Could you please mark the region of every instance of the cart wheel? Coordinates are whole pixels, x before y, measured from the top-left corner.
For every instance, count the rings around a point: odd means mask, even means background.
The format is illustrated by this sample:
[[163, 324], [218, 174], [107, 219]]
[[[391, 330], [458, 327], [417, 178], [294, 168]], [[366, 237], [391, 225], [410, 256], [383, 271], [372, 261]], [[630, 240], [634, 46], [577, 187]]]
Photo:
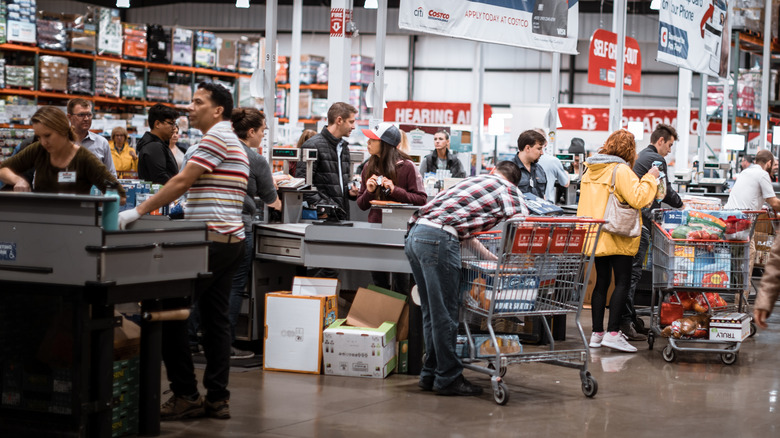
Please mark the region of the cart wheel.
[[756, 324], [752, 321], [751, 320], [750, 326], [750, 330], [749, 337], [753, 337], [756, 333], [757, 332], [757, 328]]
[[654, 336], [652, 332], [651, 331], [648, 335], [648, 340], [647, 338], [649, 349], [649, 350], [653, 350], [654, 346]]
[[497, 404], [502, 406], [507, 404], [509, 400], [509, 392], [507, 387], [505, 383], [499, 382], [496, 390], [494, 390], [494, 399]]
[[738, 353], [725, 353], [721, 355], [721, 359], [723, 363], [727, 365], [731, 365], [735, 363], [738, 357]]
[[588, 372], [585, 377], [582, 384], [582, 390], [585, 396], [591, 398], [595, 396], [598, 391], [598, 385], [596, 380], [591, 376], [589, 372]]
[[664, 360], [668, 362], [674, 362], [676, 358], [676, 354], [675, 350], [670, 346], [672, 345], [667, 345], [664, 349], [662, 353]]

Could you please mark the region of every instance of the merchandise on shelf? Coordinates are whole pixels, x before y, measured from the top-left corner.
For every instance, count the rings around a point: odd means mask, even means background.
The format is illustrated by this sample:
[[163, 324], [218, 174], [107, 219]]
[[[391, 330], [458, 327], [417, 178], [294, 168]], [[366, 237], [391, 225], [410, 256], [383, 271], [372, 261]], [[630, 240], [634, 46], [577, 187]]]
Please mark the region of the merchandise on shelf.
[[96, 68], [95, 85], [95, 94], [112, 97], [120, 97], [121, 73], [121, 64], [118, 62], [100, 60], [95, 61]]
[[28, 66], [6, 65], [5, 68], [5, 82], [8, 87], [34, 88], [35, 84], [35, 66]]
[[326, 84], [328, 81], [328, 64], [323, 62], [317, 66], [316, 82], [322, 84]]
[[64, 21], [66, 22], [69, 45], [69, 49], [73, 51], [82, 52], [94, 53], [96, 49], [96, 41], [97, 29], [92, 14], [85, 15], [73, 15], [65, 16]]
[[197, 31], [196, 34], [195, 66], [205, 68], [215, 68], [216, 64], [216, 37], [214, 33], [206, 31]]
[[5, 83], [6, 85], [5, 78], [5, 60], [4, 58], [0, 58], [0, 88], [5, 88]]
[[147, 55], [147, 60], [151, 62], [168, 64], [170, 61], [171, 32], [160, 25], [150, 24], [147, 27], [147, 38], [148, 42]]
[[25, 138], [34, 135], [33, 131], [30, 129], [4, 128], [0, 128], [0, 162], [12, 155], [15, 147]]
[[173, 103], [188, 104], [192, 99], [192, 88], [190, 85], [182, 84], [170, 84], [169, 86], [172, 99]]
[[128, 99], [145, 99], [143, 81], [143, 71], [141, 68], [127, 67], [123, 67], [121, 71], [122, 80], [121, 81], [121, 97]]
[[172, 44], [172, 62], [179, 65], [192, 66], [193, 64], [193, 37], [194, 33], [192, 30], [177, 27], [172, 30], [173, 35]]
[[362, 56], [354, 55], [351, 57], [350, 70], [350, 82], [357, 84], [367, 84], [373, 82], [373, 77], [375, 65], [373, 59], [368, 57]]
[[123, 53], [126, 58], [139, 59], [145, 60], [147, 55], [146, 25], [142, 24], [137, 24], [123, 23], [124, 42]]
[[6, 24], [7, 32], [7, 41], [34, 44], [36, 43], [36, 0], [9, 0], [5, 2], [7, 5], [7, 20]]
[[238, 71], [242, 73], [252, 74], [258, 66], [258, 60], [259, 42], [248, 42], [242, 41], [237, 44], [238, 52]]
[[235, 40], [217, 37], [217, 63], [216, 67], [221, 70], [236, 71], [237, 59], [237, 41]]
[[254, 98], [250, 95], [250, 87], [251, 79], [248, 77], [240, 76], [237, 83], [238, 91], [238, 107], [255, 107], [256, 103]]
[[76, 94], [92, 94], [92, 69], [69, 66], [68, 71], [68, 92]]
[[39, 11], [37, 15], [37, 20], [36, 24], [37, 30], [37, 46], [44, 49], [65, 51], [68, 47], [67, 34], [66, 26], [62, 14], [43, 11]]
[[277, 56], [276, 73], [275, 81], [278, 83], [288, 83], [289, 79], [289, 58], [285, 56]]
[[358, 111], [357, 117], [361, 117], [363, 114], [367, 114], [368, 112], [367, 106], [363, 94], [363, 90], [359, 88], [350, 88], [349, 93], [349, 101], [350, 105], [354, 106]]
[[[764, 26], [764, 18], [765, 0], [737, 0], [734, 2], [733, 13], [729, 18], [732, 23], [732, 29], [737, 30], [744, 30], [756, 34], [763, 34]], [[772, 38], [778, 38], [778, 8], [780, 1], [772, 0], [771, 15], [772, 13], [771, 26]]]
[[320, 65], [324, 63], [324, 57], [313, 55], [301, 55], [300, 83], [309, 85], [317, 82], [317, 72]]
[[276, 89], [275, 110], [275, 117], [286, 117], [287, 113], [288, 115], [290, 111], [285, 109], [288, 108], [287, 101], [287, 97], [288, 95], [287, 90], [283, 89]]
[[313, 98], [311, 104], [311, 116], [317, 118], [323, 118], [327, 117], [327, 113], [329, 108], [327, 101], [327, 99], [323, 98]]
[[57, 56], [50, 56], [46, 55], [40, 57], [39, 68], [39, 90], [60, 91], [65, 92], [68, 88], [68, 58]]
[[118, 9], [106, 8], [97, 8], [98, 24], [98, 37], [97, 50], [99, 55], [109, 55], [122, 56], [123, 40], [123, 31]]
[[7, 41], [6, 35], [7, 29], [7, 24], [6, 20], [7, 14], [7, 6], [5, 1], [0, 1], [0, 44], [5, 44]]

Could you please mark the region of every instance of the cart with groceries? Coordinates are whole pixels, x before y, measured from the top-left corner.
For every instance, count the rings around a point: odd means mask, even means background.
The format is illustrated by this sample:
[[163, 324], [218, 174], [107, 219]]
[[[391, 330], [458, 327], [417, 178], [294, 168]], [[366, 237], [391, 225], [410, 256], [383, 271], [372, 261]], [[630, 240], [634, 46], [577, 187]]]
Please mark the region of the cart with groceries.
[[[580, 322], [580, 315], [597, 242], [604, 221], [585, 218], [528, 217], [505, 222], [502, 230], [479, 233], [462, 244], [462, 265], [461, 286], [463, 297], [461, 308], [461, 321], [465, 329], [465, 335], [459, 338], [459, 352], [466, 368], [490, 375], [494, 399], [501, 406], [509, 401], [508, 389], [503, 378], [510, 363], [540, 362], [579, 369], [583, 393], [590, 398], [596, 395], [599, 386], [588, 370], [589, 354], [588, 344]], [[516, 335], [497, 334], [496, 320], [538, 316], [549, 344], [544, 347], [523, 346]], [[577, 332], [573, 341], [567, 340], [556, 343], [546, 317], [574, 314]], [[468, 323], [478, 320], [485, 322], [486, 334], [473, 334]]]
[[747, 294], [750, 289], [751, 267], [751, 241], [759, 211], [681, 209], [654, 211], [652, 238], [652, 258], [653, 280], [650, 329], [648, 335], [649, 348], [653, 349], [655, 339], [660, 336], [669, 340], [662, 352], [663, 359], [669, 362], [675, 361], [681, 352], [717, 354], [725, 365], [731, 365], [737, 361], [741, 343], [756, 331], [748, 307]]

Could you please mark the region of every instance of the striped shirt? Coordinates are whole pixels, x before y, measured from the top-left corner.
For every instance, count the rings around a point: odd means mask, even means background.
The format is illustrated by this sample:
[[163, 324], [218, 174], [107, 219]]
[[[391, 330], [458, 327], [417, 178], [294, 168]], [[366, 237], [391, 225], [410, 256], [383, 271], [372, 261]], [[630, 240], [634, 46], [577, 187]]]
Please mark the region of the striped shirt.
[[206, 222], [210, 231], [244, 238], [244, 226], [241, 215], [249, 177], [249, 161], [241, 144], [228, 121], [222, 121], [213, 126], [203, 137], [189, 161], [205, 168], [206, 172], [199, 177], [188, 191], [186, 211], [186, 219]]
[[457, 232], [460, 240], [467, 239], [477, 232], [484, 231], [492, 228], [501, 221], [516, 215], [529, 215], [522, 194], [516, 186], [498, 175], [481, 175], [463, 180], [450, 188], [440, 193], [432, 200], [415, 212], [409, 222], [410, 227], [419, 219], [423, 218], [438, 224], [452, 226]]

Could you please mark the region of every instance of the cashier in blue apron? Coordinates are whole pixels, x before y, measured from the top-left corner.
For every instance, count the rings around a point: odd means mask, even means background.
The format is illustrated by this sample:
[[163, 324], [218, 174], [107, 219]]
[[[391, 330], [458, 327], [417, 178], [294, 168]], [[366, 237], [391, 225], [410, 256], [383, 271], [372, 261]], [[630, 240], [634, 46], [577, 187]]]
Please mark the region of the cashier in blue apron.
[[521, 176], [518, 187], [522, 193], [531, 193], [544, 200], [547, 181], [546, 175], [543, 168], [537, 164], [547, 142], [543, 135], [534, 130], [527, 130], [520, 134], [517, 141], [518, 147], [518, 154], [513, 158], [512, 162], [520, 168]]
[[[34, 192], [80, 194], [89, 194], [93, 185], [105, 192], [108, 183], [113, 183], [117, 185], [121, 203], [125, 204], [125, 193], [123, 188], [100, 160], [91, 152], [75, 143], [75, 135], [64, 112], [56, 107], [45, 106], [36, 111], [31, 120], [33, 129], [39, 141], [30, 145], [19, 153], [0, 163], [0, 181], [20, 192]], [[22, 175], [31, 168], [35, 171], [32, 183], [28, 182]]]

